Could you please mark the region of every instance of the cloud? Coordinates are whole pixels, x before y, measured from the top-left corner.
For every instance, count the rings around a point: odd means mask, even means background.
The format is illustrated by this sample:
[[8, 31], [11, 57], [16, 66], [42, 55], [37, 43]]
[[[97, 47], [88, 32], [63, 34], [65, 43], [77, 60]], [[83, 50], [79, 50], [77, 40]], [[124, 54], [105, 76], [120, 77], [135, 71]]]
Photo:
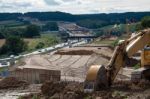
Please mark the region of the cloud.
[[32, 5], [28, 2], [19, 2], [13, 3], [15, 2], [10, 2], [0, 1], [0, 6], [3, 8], [7, 8], [20, 7], [28, 7]]
[[63, 0], [61, 1], [68, 2], [73, 2], [77, 0]]
[[61, 4], [60, 3], [54, 0], [44, 0], [46, 4], [54, 6], [57, 5]]
[[44, 11], [59, 11], [71, 13], [76, 14], [96, 13], [106, 13], [123, 12], [129, 12], [146, 11], [150, 11], [150, 5], [149, 7], [150, 1], [150, 0], [0, 0], [0, 12], [19, 12]]

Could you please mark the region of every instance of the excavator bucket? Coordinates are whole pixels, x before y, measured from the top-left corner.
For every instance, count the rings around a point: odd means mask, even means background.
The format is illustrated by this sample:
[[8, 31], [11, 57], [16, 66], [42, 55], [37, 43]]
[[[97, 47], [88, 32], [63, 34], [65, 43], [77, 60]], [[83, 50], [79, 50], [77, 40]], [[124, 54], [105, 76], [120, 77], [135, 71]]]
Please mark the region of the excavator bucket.
[[87, 76], [85, 81], [84, 90], [86, 92], [90, 92], [100, 90], [106, 88], [108, 88], [108, 81], [107, 72], [106, 68], [102, 65], [94, 65], [90, 67], [87, 73]]

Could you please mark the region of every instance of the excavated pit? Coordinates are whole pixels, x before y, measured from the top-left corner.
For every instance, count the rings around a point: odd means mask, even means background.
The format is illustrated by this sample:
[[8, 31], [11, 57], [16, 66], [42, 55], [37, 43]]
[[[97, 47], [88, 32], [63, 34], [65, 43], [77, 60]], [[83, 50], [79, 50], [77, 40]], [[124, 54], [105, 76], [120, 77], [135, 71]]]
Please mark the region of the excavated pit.
[[65, 55], [91, 55], [95, 52], [94, 51], [90, 50], [72, 50], [66, 51], [64, 50], [60, 50], [58, 51], [54, 54]]

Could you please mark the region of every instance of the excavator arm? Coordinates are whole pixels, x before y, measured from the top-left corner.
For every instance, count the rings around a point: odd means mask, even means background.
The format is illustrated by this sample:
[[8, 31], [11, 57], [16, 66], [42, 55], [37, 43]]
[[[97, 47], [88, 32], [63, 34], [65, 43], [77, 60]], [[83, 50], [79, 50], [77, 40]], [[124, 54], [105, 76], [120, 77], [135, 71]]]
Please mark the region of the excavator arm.
[[[95, 73], [93, 69], [90, 69], [95, 67], [96, 66], [91, 66], [91, 67], [88, 72], [87, 75], [86, 80], [86, 84], [84, 85], [88, 85], [88, 82], [93, 82], [94, 86], [93, 88], [96, 90], [102, 87], [111, 86], [111, 85], [116, 77], [121, 67], [125, 66], [125, 60], [126, 60], [132, 56], [134, 54], [141, 49], [143, 49], [145, 45], [149, 44], [150, 42], [150, 29], [146, 30], [145, 30], [138, 33], [132, 37], [122, 42], [116, 47], [112, 57], [107, 66], [106, 66], [97, 65], [96, 68], [100, 70], [97, 70], [95, 69], [96, 72]], [[90, 80], [89, 77], [91, 77], [94, 76], [93, 79]], [[93, 72], [94, 74], [94, 75], [92, 74]], [[103, 78], [106, 77], [105, 79]], [[104, 69], [105, 66], [105, 70]]]

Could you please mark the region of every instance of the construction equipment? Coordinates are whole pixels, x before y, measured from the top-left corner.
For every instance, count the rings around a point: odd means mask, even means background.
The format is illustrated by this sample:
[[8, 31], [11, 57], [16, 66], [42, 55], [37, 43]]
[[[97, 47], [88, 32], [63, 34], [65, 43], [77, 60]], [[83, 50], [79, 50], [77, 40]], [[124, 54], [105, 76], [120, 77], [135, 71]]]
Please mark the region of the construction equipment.
[[117, 75], [120, 69], [125, 66], [126, 62], [130, 61], [129, 60], [134, 54], [140, 50], [142, 50], [141, 57], [141, 68], [136, 72], [140, 73], [140, 78], [143, 78], [150, 79], [150, 48], [146, 46], [149, 44], [150, 44], [150, 29], [146, 29], [148, 30], [139, 31], [141, 32], [135, 34], [135, 35], [128, 39], [123, 41], [116, 47], [112, 57], [111, 58], [111, 59], [107, 66], [98, 65], [92, 66], [91, 66], [87, 73], [87, 74], [84, 87], [85, 91], [87, 90], [88, 91], [99, 90], [102, 88], [106, 88], [111, 86]]

